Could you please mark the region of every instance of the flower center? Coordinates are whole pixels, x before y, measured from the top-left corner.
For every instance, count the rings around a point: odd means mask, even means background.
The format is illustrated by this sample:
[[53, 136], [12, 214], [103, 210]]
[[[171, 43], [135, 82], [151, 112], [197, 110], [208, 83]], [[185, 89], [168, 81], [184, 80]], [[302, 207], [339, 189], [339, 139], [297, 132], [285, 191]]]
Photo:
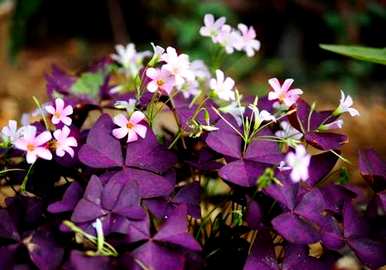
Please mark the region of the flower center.
[[164, 85], [165, 81], [164, 83], [164, 80], [159, 79], [158, 81], [157, 79], [157, 85], [160, 86]]
[[130, 129], [131, 129], [135, 126], [134, 125], [132, 122], [128, 122], [127, 124], [127, 128]]
[[61, 117], [61, 113], [59, 112], [55, 112], [54, 115], [56, 118], [60, 118]]
[[33, 144], [28, 144], [26, 148], [27, 148], [27, 151], [31, 152], [35, 150], [35, 145]]

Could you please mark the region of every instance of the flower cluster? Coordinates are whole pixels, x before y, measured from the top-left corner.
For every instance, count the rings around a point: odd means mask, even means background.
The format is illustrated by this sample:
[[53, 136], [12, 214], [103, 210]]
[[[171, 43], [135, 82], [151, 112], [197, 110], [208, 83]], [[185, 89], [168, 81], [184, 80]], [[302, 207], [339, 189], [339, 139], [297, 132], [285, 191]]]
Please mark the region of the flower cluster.
[[[195, 60], [171, 47], [164, 49], [153, 44], [153, 53], [137, 52], [133, 44], [117, 47], [117, 53], [95, 63], [76, 77], [56, 67], [46, 76], [49, 101], [43, 107], [37, 102], [40, 118], [19, 128], [13, 119], [3, 128], [0, 156], [2, 184], [15, 192], [6, 199], [0, 211], [0, 269], [156, 269], [335, 269], [341, 256], [353, 256], [365, 266], [374, 269], [385, 264], [384, 226], [380, 225], [385, 215], [386, 162], [372, 149], [360, 151], [359, 168], [371, 191], [367, 197], [361, 189], [348, 183], [349, 175], [341, 162], [348, 162], [340, 149], [349, 139], [337, 131], [343, 124], [342, 114], [359, 115], [350, 96], [343, 93], [336, 109], [319, 111], [314, 104], [310, 105], [302, 97], [303, 91], [294, 87], [294, 79], [268, 79], [266, 96], [254, 97], [241, 95], [233, 79], [225, 75], [226, 67], [208, 69], [203, 60]], [[225, 47], [243, 49], [251, 56], [258, 48], [253, 29], [239, 24], [240, 34], [225, 24], [225, 18], [214, 20], [213, 15], [206, 15], [200, 33]], [[317, 256], [310, 250], [316, 246], [320, 248]]]
[[248, 57], [253, 57], [256, 51], [260, 50], [260, 42], [256, 38], [256, 34], [255, 29], [251, 26], [249, 27], [244, 24], [239, 23], [237, 29], [232, 28], [229, 24], [225, 24], [227, 18], [221, 17], [216, 20], [212, 14], [206, 14], [204, 18], [204, 26], [202, 26], [200, 30], [200, 34], [205, 37], [210, 37], [214, 43], [221, 45], [225, 50], [226, 53], [230, 54], [234, 52], [235, 50], [240, 51], [245, 51]]

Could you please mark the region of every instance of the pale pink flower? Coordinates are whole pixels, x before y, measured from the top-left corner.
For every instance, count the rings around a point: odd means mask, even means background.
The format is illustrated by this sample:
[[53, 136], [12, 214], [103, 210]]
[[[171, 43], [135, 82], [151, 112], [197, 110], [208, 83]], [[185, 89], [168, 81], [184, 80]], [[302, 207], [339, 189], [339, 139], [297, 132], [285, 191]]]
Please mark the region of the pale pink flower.
[[17, 122], [14, 120], [9, 120], [8, 125], [2, 128], [1, 133], [2, 140], [6, 142], [13, 143], [18, 139], [20, 138], [22, 129], [23, 128], [19, 129], [17, 127]]
[[234, 30], [231, 26], [227, 25], [223, 25], [219, 34], [216, 39], [218, 43], [224, 47], [225, 51], [228, 55], [233, 53], [235, 49], [240, 50], [241, 50], [240, 43], [241, 45], [241, 36], [239, 32]]
[[308, 169], [310, 162], [311, 157], [306, 151], [305, 147], [302, 145], [298, 145], [295, 150], [295, 154], [294, 152], [289, 152], [286, 157], [286, 162], [287, 164], [292, 170], [290, 174], [291, 180], [294, 182], [298, 182], [302, 180], [304, 181], [308, 179], [309, 175]]
[[199, 94], [200, 94], [199, 83], [197, 80], [190, 80], [192, 81], [187, 81], [178, 89], [183, 95], [186, 99], [190, 97], [191, 96], [195, 97], [196, 96]]
[[251, 25], [249, 28], [245, 25], [244, 24], [240, 24], [239, 23], [238, 28], [241, 32], [241, 36], [240, 40], [241, 44], [239, 45], [241, 49], [245, 51], [248, 57], [251, 57], [255, 55], [255, 51], [258, 51], [260, 48], [260, 41], [256, 40], [256, 33], [253, 27]]
[[204, 62], [203, 60], [198, 59], [191, 62], [191, 70], [197, 79], [206, 80], [212, 77], [207, 66]]
[[291, 86], [294, 80], [292, 79], [286, 79], [283, 84], [284, 85], [280, 85], [280, 83], [277, 78], [273, 78], [268, 81], [268, 82], [272, 88], [274, 90], [269, 92], [268, 97], [269, 100], [278, 100], [282, 103], [289, 107], [293, 105], [297, 100], [299, 97], [299, 95], [304, 94], [302, 90], [297, 88], [293, 89], [290, 89]]
[[229, 105], [219, 108], [222, 112], [231, 114], [236, 121], [238, 126], [242, 126], [242, 121], [245, 110], [245, 107], [240, 105], [240, 103], [236, 101], [232, 101]]
[[168, 71], [175, 76], [175, 82], [177, 86], [181, 86], [185, 81], [186, 80], [194, 80], [194, 75], [190, 68], [189, 56], [185, 54], [182, 54], [178, 55], [175, 48], [169, 47], [166, 49], [166, 53], [161, 54], [161, 60], [167, 63], [162, 66], [162, 70], [163, 69]]
[[153, 93], [157, 91], [157, 90], [165, 92], [166, 94], [170, 94], [173, 88], [175, 83], [175, 79], [174, 75], [169, 72], [168, 70], [162, 69], [148, 68], [146, 72], [147, 78], [148, 76], [151, 80], [147, 85], [147, 89], [148, 91]]
[[353, 102], [352, 98], [348, 94], [346, 97], [344, 93], [341, 89], [341, 96], [340, 103], [338, 107], [334, 112], [333, 114], [335, 115], [339, 115], [344, 113], [347, 112], [353, 117], [355, 116], [359, 116], [361, 114], [354, 108], [352, 108]]
[[54, 131], [53, 135], [55, 139], [55, 143], [56, 155], [60, 157], [64, 156], [66, 152], [72, 157], [74, 157], [74, 150], [71, 148], [79, 146], [78, 145], [76, 140], [74, 137], [70, 136], [70, 128], [66, 126], [65, 125], [62, 129], [58, 129]]
[[36, 135], [37, 130], [35, 126], [27, 126], [23, 128], [22, 137], [15, 141], [14, 145], [18, 149], [27, 152], [26, 159], [27, 163], [31, 164], [35, 162], [38, 157], [48, 160], [52, 160], [52, 154], [45, 145], [45, 144], [51, 140], [52, 136], [49, 131], [45, 131], [41, 133], [37, 136]]
[[203, 36], [207, 37], [211, 37], [213, 42], [216, 43], [217, 41], [216, 39], [220, 32], [222, 27], [225, 23], [226, 19], [225, 17], [220, 17], [219, 19], [215, 20], [213, 15], [211, 14], [206, 14], [204, 17], [204, 24], [205, 25], [200, 28], [200, 34]]
[[51, 105], [46, 106], [45, 109], [47, 112], [53, 115], [51, 119], [52, 123], [56, 125], [60, 123], [61, 122], [68, 126], [72, 124], [72, 119], [68, 116], [72, 114], [73, 112], [73, 108], [71, 105], [67, 105], [65, 108], [63, 99], [59, 98], [58, 97], [55, 101], [55, 107]]
[[151, 51], [137, 52], [134, 44], [133, 43], [129, 43], [126, 47], [122, 45], [118, 45], [114, 48], [116, 48], [116, 54], [112, 54], [111, 57], [112, 59], [122, 65], [124, 73], [127, 75], [136, 76], [142, 66], [143, 59], [151, 55]]
[[214, 92], [220, 99], [228, 101], [235, 100], [235, 93], [233, 90], [233, 88], [235, 84], [234, 80], [229, 77], [225, 78], [224, 73], [220, 70], [216, 70], [216, 79], [214, 78], [213, 77], [210, 81], [210, 89], [214, 90]]
[[139, 123], [145, 119], [145, 115], [141, 112], [139, 111], [135, 111], [130, 117], [129, 121], [124, 114], [119, 114], [114, 117], [113, 120], [114, 123], [120, 127], [115, 129], [114, 129], [112, 133], [117, 139], [121, 139], [125, 137], [126, 135], [128, 136], [127, 141], [128, 142], [132, 142], [138, 140], [138, 134], [141, 138], [145, 138], [147, 130], [147, 126], [140, 124]]

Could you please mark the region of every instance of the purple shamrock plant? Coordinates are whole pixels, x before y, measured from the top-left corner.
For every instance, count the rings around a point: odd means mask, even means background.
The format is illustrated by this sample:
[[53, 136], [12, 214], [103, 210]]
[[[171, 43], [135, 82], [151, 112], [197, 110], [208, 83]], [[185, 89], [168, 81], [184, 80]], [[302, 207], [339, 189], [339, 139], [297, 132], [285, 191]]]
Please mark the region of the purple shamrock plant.
[[342, 261], [349, 258], [371, 269], [386, 265], [385, 229], [386, 195], [386, 162], [373, 149], [360, 151], [359, 169], [368, 186], [369, 193], [348, 183], [350, 165], [340, 147], [348, 141], [347, 135], [334, 132], [343, 126], [342, 113], [359, 116], [351, 97], [342, 92], [339, 104], [336, 109], [319, 111], [300, 97], [304, 92], [295, 86], [293, 79], [280, 80], [276, 78], [268, 79], [269, 91], [262, 97], [242, 96], [222, 62], [229, 54], [241, 52], [252, 58], [261, 46], [252, 27], [240, 24], [235, 28], [226, 23], [226, 17], [217, 18], [207, 13], [199, 33], [204, 37], [209, 37], [218, 51], [219, 59], [209, 67], [201, 59], [193, 59], [171, 47], [164, 48], [152, 44], [153, 51], [137, 51], [134, 44], [116, 46], [116, 52], [95, 63], [83, 72], [73, 75], [56, 67], [46, 76], [48, 101], [42, 105], [35, 97], [36, 111], [23, 116], [21, 128], [13, 119], [1, 130], [0, 173], [1, 187], [9, 191], [0, 211], [0, 269], [76, 269], [143, 269], [147, 270], [252, 269], [341, 269]]

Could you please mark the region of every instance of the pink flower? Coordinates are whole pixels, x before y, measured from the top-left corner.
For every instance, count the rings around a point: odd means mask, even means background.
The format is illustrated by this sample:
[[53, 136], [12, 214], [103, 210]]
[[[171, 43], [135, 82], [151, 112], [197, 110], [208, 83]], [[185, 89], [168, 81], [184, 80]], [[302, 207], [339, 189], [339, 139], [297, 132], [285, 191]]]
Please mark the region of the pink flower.
[[217, 41], [216, 39], [220, 32], [220, 31], [226, 20], [226, 18], [225, 17], [221, 17], [215, 21], [214, 16], [211, 14], [206, 14], [204, 17], [204, 24], [205, 25], [200, 28], [200, 34], [203, 36], [207, 37], [211, 37], [213, 42], [216, 43]]
[[131, 116], [129, 120], [127, 119], [125, 115], [121, 114], [116, 115], [113, 119], [114, 123], [119, 126], [119, 128], [114, 129], [112, 133], [117, 139], [121, 139], [127, 135], [128, 136], [127, 141], [128, 142], [132, 142], [138, 140], [138, 134], [141, 138], [145, 138], [147, 130], [147, 128], [145, 125], [139, 124], [141, 121], [145, 119], [145, 115], [141, 112], [139, 111], [135, 111]]
[[162, 66], [163, 71], [164, 70], [168, 71], [175, 76], [175, 82], [177, 86], [181, 86], [185, 81], [186, 80], [194, 80], [194, 75], [190, 68], [189, 56], [185, 54], [182, 54], [178, 55], [175, 48], [169, 47], [166, 49], [166, 53], [162, 53], [161, 60], [167, 63]]
[[241, 50], [240, 43], [241, 45], [241, 36], [239, 32], [234, 30], [231, 26], [227, 25], [223, 25], [219, 34], [216, 39], [219, 43], [219, 44], [223, 46], [227, 54], [231, 54], [233, 53], [235, 49], [240, 50]]
[[1, 133], [2, 140], [5, 142], [13, 143], [18, 139], [20, 138], [22, 131], [23, 127], [19, 129], [17, 127], [17, 122], [14, 120], [9, 120], [8, 124], [9, 125], [2, 128]]
[[299, 97], [299, 95], [303, 94], [302, 90], [297, 88], [295, 89], [290, 89], [291, 86], [294, 80], [292, 79], [286, 79], [283, 84], [281, 86], [277, 78], [273, 78], [268, 81], [273, 90], [273, 91], [269, 92], [268, 97], [269, 100], [278, 100], [282, 103], [289, 107], [295, 103]]
[[295, 150], [295, 153], [291, 152], [288, 153], [286, 157], [286, 162], [288, 165], [292, 170], [290, 174], [291, 180], [294, 182], [298, 182], [302, 180], [307, 180], [309, 176], [308, 167], [310, 163], [311, 156], [307, 153], [303, 145], [298, 145]]
[[71, 147], [77, 147], [78, 145], [76, 139], [73, 137], [69, 137], [70, 132], [70, 128], [66, 126], [65, 125], [62, 129], [58, 129], [54, 131], [53, 135], [55, 139], [55, 143], [56, 153], [57, 156], [62, 157], [64, 156], [66, 152], [72, 157], [74, 157], [74, 151]]
[[175, 79], [173, 75], [168, 71], [164, 69], [147, 68], [146, 75], [152, 80], [147, 84], [147, 89], [148, 91], [153, 93], [157, 91], [158, 90], [163, 91], [169, 95], [173, 88], [175, 83]]
[[53, 115], [51, 119], [52, 123], [55, 125], [59, 124], [61, 122], [68, 126], [72, 124], [72, 119], [68, 116], [72, 114], [73, 112], [73, 107], [70, 105], [64, 107], [64, 103], [63, 99], [59, 98], [58, 97], [55, 101], [55, 108], [51, 105], [46, 106], [45, 109], [47, 112]]
[[318, 130], [323, 131], [329, 130], [332, 129], [339, 129], [343, 127], [344, 121], [341, 119], [337, 119], [339, 120], [336, 120], [332, 122], [327, 124], [323, 124], [319, 126]]
[[14, 144], [16, 148], [27, 152], [26, 157], [27, 163], [31, 164], [35, 162], [38, 157], [48, 160], [52, 160], [52, 155], [46, 146], [44, 146], [47, 142], [51, 140], [52, 136], [49, 131], [45, 131], [41, 133], [37, 136], [36, 135], [37, 130], [35, 126], [27, 126], [23, 128], [22, 134], [23, 132], [22, 137], [17, 140]]
[[260, 48], [260, 41], [256, 40], [256, 33], [253, 27], [252, 26], [248, 28], [247, 26], [243, 24], [239, 24], [238, 27], [242, 34], [240, 40], [241, 43], [240, 46], [246, 53], [248, 57], [250, 57], [254, 56], [255, 52], [259, 50]]

